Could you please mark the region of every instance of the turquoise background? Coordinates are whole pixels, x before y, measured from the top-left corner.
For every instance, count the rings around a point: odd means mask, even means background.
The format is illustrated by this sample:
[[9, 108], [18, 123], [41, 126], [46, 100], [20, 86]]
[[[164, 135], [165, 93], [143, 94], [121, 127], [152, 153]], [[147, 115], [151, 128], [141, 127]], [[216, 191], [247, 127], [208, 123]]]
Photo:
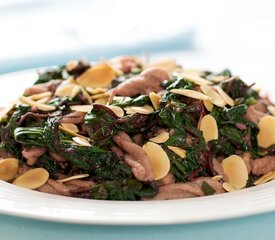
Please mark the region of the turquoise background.
[[275, 233], [275, 213], [268, 213], [249, 217], [204, 223], [192, 224], [185, 224], [158, 226], [110, 226], [88, 225], [66, 224], [33, 220], [2, 215], [0, 215], [0, 240], [26, 240], [35, 239], [39, 240], [60, 239], [72, 240], [77, 239], [81, 240], [92, 239], [101, 240], [112, 239], [125, 240], [123, 239], [140, 240], [152, 240], [156, 239], [161, 240], [187, 239], [198, 240], [213, 240], [218, 239], [222, 240], [243, 239], [248, 239], [252, 240], [257, 239], [274, 239]]

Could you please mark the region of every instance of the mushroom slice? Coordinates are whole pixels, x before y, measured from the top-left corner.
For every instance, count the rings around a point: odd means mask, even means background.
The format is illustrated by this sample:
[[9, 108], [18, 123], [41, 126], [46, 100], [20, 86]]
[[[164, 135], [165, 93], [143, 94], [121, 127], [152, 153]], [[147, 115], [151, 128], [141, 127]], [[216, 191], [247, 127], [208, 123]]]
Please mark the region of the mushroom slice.
[[218, 128], [216, 120], [214, 117], [208, 114], [209, 115], [205, 115], [201, 120], [200, 125], [200, 129], [203, 133], [203, 136], [205, 140], [205, 142], [208, 142], [212, 140], [218, 139]]
[[155, 143], [151, 142], [148, 142], [142, 146], [143, 149], [146, 153], [149, 159], [150, 165], [151, 165], [153, 174], [154, 180], [158, 180], [166, 176], [168, 173], [170, 169], [170, 161], [166, 153], [162, 148], [162, 147]]
[[203, 93], [209, 97], [211, 102], [215, 105], [219, 107], [223, 107], [227, 104], [226, 103], [220, 95], [215, 91], [213, 87], [205, 85], [203, 85], [200, 87]]
[[115, 72], [108, 64], [104, 63], [100, 63], [91, 67], [88, 69], [77, 78], [77, 83], [81, 85], [81, 86], [94, 88], [99, 87], [107, 87], [112, 81], [116, 76]]
[[258, 144], [260, 147], [267, 148], [272, 145], [275, 144], [275, 117], [273, 116], [268, 115], [261, 118], [261, 119], [258, 125], [259, 131], [257, 138]]
[[219, 86], [214, 86], [214, 88], [220, 95], [227, 104], [231, 106], [234, 106], [235, 104], [234, 100]]
[[74, 106], [70, 106], [70, 108], [72, 111], [85, 112], [90, 112], [92, 110], [93, 106], [94, 105], [72, 105]]
[[182, 95], [188, 97], [201, 100], [210, 100], [212, 99], [208, 96], [204, 94], [197, 91], [186, 89], [174, 89], [170, 90], [170, 92]]
[[15, 185], [29, 189], [36, 189], [44, 185], [47, 181], [49, 177], [49, 175], [48, 171], [43, 168], [37, 168], [29, 170], [18, 177], [13, 181], [14, 186]]
[[0, 180], [7, 181], [13, 180], [17, 174], [18, 173], [19, 165], [19, 160], [15, 158], [8, 158], [0, 160]]
[[107, 105], [105, 106], [107, 107], [113, 111], [117, 116], [121, 118], [122, 117], [124, 116], [124, 110], [121, 108], [117, 106]]
[[49, 105], [41, 103], [39, 103], [35, 101], [34, 101], [29, 98], [22, 96], [18, 98], [20, 99], [19, 100], [24, 103], [30, 106], [33, 106], [38, 108], [39, 110], [44, 111], [53, 111], [57, 108], [56, 107]]
[[57, 180], [57, 182], [63, 182], [61, 183], [71, 181], [73, 180], [85, 178], [89, 177], [89, 174], [79, 174], [77, 175], [76, 175], [62, 179]]
[[155, 109], [155, 110], [159, 109], [160, 105], [160, 101], [161, 97], [160, 95], [153, 92], [152, 91], [149, 95], [150, 101], [151, 99], [152, 104]]
[[236, 155], [231, 155], [223, 160], [222, 163], [222, 167], [224, 172], [228, 178], [228, 181], [230, 185], [237, 189], [241, 189], [246, 186], [248, 178], [248, 171], [246, 165], [244, 161], [240, 156]]
[[158, 135], [154, 137], [149, 139], [151, 141], [155, 143], [162, 143], [166, 142], [169, 138], [169, 133], [165, 132], [163, 132]]
[[182, 158], [185, 158], [186, 156], [186, 150], [183, 149], [178, 147], [172, 146], [168, 146], [168, 149], [172, 151], [176, 154]]
[[74, 142], [82, 146], [89, 146], [87, 147], [92, 146], [88, 140], [87, 138], [79, 137], [74, 137], [72, 138]]

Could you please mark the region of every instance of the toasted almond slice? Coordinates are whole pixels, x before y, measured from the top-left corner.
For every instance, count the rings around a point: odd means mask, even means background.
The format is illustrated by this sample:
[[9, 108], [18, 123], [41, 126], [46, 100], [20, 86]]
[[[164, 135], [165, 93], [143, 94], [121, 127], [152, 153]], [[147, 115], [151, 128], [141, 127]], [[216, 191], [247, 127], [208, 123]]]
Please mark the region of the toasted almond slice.
[[19, 160], [15, 158], [8, 158], [0, 160], [0, 180], [7, 181], [13, 180], [16, 176], [18, 172], [19, 166]]
[[240, 156], [236, 155], [231, 155], [223, 160], [222, 163], [222, 167], [224, 172], [228, 178], [230, 184], [237, 189], [240, 189], [246, 186], [248, 178], [248, 171], [246, 165], [244, 161]]
[[218, 181], [222, 179], [224, 177], [221, 175], [216, 175], [212, 177], [213, 180], [217, 180]]
[[114, 96], [113, 99], [115, 101], [122, 101], [127, 97], [119, 96]]
[[189, 73], [184, 71], [179, 74], [179, 76], [180, 76], [188, 80], [193, 82], [198, 85], [210, 85], [214, 84], [212, 82], [205, 79], [199, 76], [199, 74]]
[[32, 100], [36, 100], [34, 101], [39, 100], [47, 97], [51, 97], [52, 96], [52, 92], [48, 91], [38, 94], [34, 94], [28, 97]]
[[95, 65], [88, 69], [77, 78], [77, 82], [82, 86], [87, 87], [93, 87], [91, 88], [98, 87], [107, 87], [112, 81], [116, 76], [116, 74], [114, 71], [108, 64], [104, 63], [102, 63]]
[[86, 97], [86, 99], [87, 99], [89, 104], [92, 104], [93, 102], [93, 101], [90, 96], [89, 94], [83, 86], [79, 86], [80, 88], [80, 90], [84, 97]]
[[72, 137], [73, 141], [80, 145], [85, 146], [92, 146], [87, 139], [88, 138], [78, 137], [73, 137], [73, 139]]
[[62, 123], [61, 125], [63, 128], [75, 133], [79, 132], [79, 130], [77, 126], [77, 125], [70, 123]]
[[203, 85], [200, 87], [203, 93], [206, 94], [209, 98], [210, 96], [210, 101], [215, 105], [220, 107], [224, 107], [226, 104], [226, 103], [220, 95], [215, 91], [213, 87], [205, 85]]
[[37, 169], [33, 169], [29, 170], [18, 177], [13, 181], [14, 186], [15, 185], [29, 189], [36, 189], [44, 185], [47, 181], [49, 177], [49, 173], [43, 168], [35, 168]]
[[119, 117], [123, 117], [124, 115], [124, 110], [121, 108], [117, 106], [107, 105], [106, 106], [110, 109]]
[[92, 95], [94, 95], [104, 93], [108, 91], [108, 89], [106, 88], [94, 88], [86, 87], [87, 92], [91, 94]]
[[133, 108], [131, 107], [125, 107], [124, 109], [126, 112], [126, 114], [131, 115], [137, 113], [131, 109]]
[[157, 143], [162, 143], [166, 142], [169, 138], [169, 133], [165, 132], [163, 132], [158, 135], [154, 137], [149, 139], [151, 141]]
[[19, 100], [24, 103], [29, 105], [30, 106], [34, 106], [38, 108], [39, 110], [44, 111], [53, 111], [57, 108], [56, 107], [48, 105], [42, 103], [38, 103], [26, 97], [22, 96], [18, 98], [20, 99]]
[[214, 88], [220, 95], [227, 104], [231, 106], [234, 106], [235, 104], [234, 100], [219, 86], [214, 86]]
[[108, 103], [108, 98], [98, 98], [100, 99], [96, 99], [95, 102], [95, 103], [105, 105]]
[[262, 176], [254, 182], [254, 185], [259, 185], [267, 182], [273, 179], [273, 172], [271, 171], [267, 173]]
[[224, 189], [228, 192], [232, 192], [238, 190], [238, 189], [233, 186], [229, 183], [228, 182], [224, 182], [222, 186], [223, 186]]
[[102, 93], [91, 96], [91, 99], [94, 100], [102, 98], [107, 98], [111, 95], [109, 94], [111, 93], [106, 92]]
[[50, 97], [47, 97], [40, 99], [35, 102], [40, 103], [46, 104], [48, 102], [50, 102], [48, 101], [52, 98]]
[[182, 158], [185, 158], [186, 156], [186, 150], [182, 149], [178, 147], [170, 146], [168, 146], [168, 149], [172, 151], [176, 154]]
[[220, 76], [211, 75], [213, 76], [208, 76], [207, 79], [213, 82], [218, 83], [226, 80], [228, 78], [226, 76], [218, 75]]
[[154, 112], [154, 111], [153, 107], [149, 106], [150, 105], [146, 105], [144, 106], [133, 106], [131, 107], [132, 111], [136, 112], [134, 113], [146, 114], [150, 114]]
[[271, 105], [267, 106], [268, 111], [272, 114], [271, 115], [275, 116], [275, 106]]
[[211, 101], [206, 101], [205, 99], [203, 102], [206, 109], [210, 112], [212, 111], [214, 106]]
[[143, 149], [146, 153], [149, 159], [153, 174], [154, 178], [154, 180], [158, 180], [162, 178], [167, 175], [170, 169], [170, 161], [166, 153], [162, 148], [162, 147], [155, 143], [151, 142], [148, 142], [142, 146]]
[[216, 120], [213, 116], [209, 115], [205, 115], [201, 120], [200, 125], [200, 129], [203, 133], [203, 136], [205, 140], [205, 142], [208, 142], [212, 140], [218, 139], [218, 129]]
[[71, 181], [73, 180], [85, 178], [89, 177], [89, 174], [79, 174], [77, 175], [76, 175], [62, 179], [57, 180], [57, 182], [63, 182], [61, 183]]
[[173, 89], [171, 90], [170, 91], [170, 92], [182, 95], [188, 97], [201, 100], [211, 100], [210, 97], [204, 94], [197, 91], [186, 89]]
[[160, 101], [161, 97], [160, 95], [153, 92], [152, 91], [149, 95], [149, 97], [151, 101], [153, 106], [154, 106], [155, 110], [159, 109], [160, 105]]
[[17, 102], [18, 101], [15, 101], [11, 103], [11, 104], [4, 108], [0, 110], [0, 120], [2, 120], [2, 119], [7, 117], [8, 113], [14, 108]]
[[175, 60], [173, 59], [163, 59], [163, 60], [151, 62], [152, 63], [147, 64], [145, 68], [153, 67], [157, 67], [162, 69], [170, 73], [174, 72], [174, 71], [178, 70], [179, 67], [178, 66]]
[[259, 131], [258, 135], [257, 136], [258, 144], [260, 147], [267, 148], [272, 145], [275, 144], [275, 117], [273, 116], [267, 115], [269, 116], [264, 116], [260, 121], [258, 125]]
[[[59, 126], [59, 130], [60, 130], [69, 134], [72, 136], [73, 136], [86, 139], [88, 140], [88, 138], [79, 134], [78, 134], [75, 132], [63, 127], [63, 126]], [[65, 123], [61, 124], [63, 125]]]
[[67, 62], [66, 64], [66, 68], [68, 71], [72, 71], [75, 67], [76, 68], [79, 62], [76, 60], [71, 60]]
[[56, 96], [63, 97], [67, 97], [74, 98], [80, 91], [80, 89], [78, 85], [74, 84], [69, 84], [63, 85], [63, 84], [61, 85], [56, 89], [55, 94]]
[[94, 105], [72, 105], [74, 106], [70, 106], [70, 108], [72, 111], [85, 112], [90, 112], [92, 110], [93, 106]]

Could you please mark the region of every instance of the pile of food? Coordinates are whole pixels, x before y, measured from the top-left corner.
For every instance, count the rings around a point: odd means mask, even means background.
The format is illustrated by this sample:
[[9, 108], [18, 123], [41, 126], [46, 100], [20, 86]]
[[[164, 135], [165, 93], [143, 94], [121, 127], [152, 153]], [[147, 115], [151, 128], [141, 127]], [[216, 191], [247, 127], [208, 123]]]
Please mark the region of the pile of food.
[[275, 108], [267, 97], [260, 97], [257, 91], [227, 70], [218, 73], [186, 69], [176, 64], [175, 60], [166, 60], [147, 64], [135, 57], [123, 56], [93, 64], [82, 61], [71, 61], [66, 65], [40, 72], [38, 80], [30, 87], [8, 108], [1, 111], [0, 146], [0, 179], [22, 187], [52, 194], [82, 198], [113, 200], [161, 200], [197, 197], [233, 191], [264, 183], [275, 178], [275, 116]]

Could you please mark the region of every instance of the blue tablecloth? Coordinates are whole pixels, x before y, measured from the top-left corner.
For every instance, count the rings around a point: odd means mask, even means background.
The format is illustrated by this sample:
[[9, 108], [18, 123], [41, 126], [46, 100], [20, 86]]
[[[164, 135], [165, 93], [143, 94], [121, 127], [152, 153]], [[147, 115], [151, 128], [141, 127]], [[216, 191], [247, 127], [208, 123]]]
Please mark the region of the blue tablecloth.
[[274, 239], [275, 233], [274, 222], [275, 224], [275, 213], [266, 213], [268, 214], [256, 215], [254, 216], [228, 220], [194, 224], [186, 224], [159, 226], [108, 226], [86, 225], [67, 224], [41, 221], [13, 217], [4, 215], [0, 215], [0, 239], [19, 240], [39, 240], [62, 239], [71, 240], [75, 239], [84, 240], [88, 239], [105, 240], [119, 239], [120, 240], [128, 239], [135, 240], [152, 240], [156, 239], [160, 240], [175, 239], [209, 240], [218, 239], [225, 240], [240, 239], [244, 240]]

